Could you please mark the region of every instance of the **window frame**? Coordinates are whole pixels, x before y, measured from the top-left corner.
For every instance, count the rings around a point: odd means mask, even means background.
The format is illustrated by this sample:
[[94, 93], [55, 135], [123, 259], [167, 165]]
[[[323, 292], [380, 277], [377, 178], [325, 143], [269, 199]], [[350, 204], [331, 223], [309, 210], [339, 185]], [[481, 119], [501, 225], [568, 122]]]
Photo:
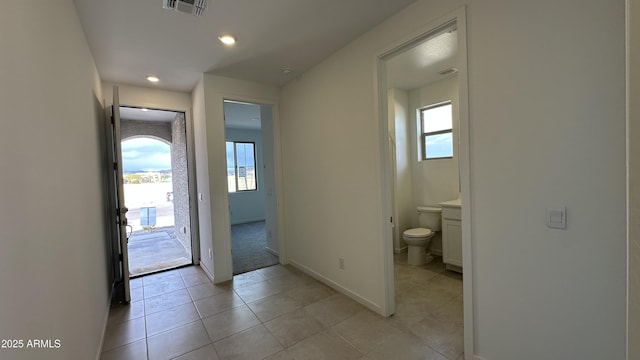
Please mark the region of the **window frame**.
[[[255, 142], [251, 141], [231, 141], [227, 140], [225, 143], [225, 152], [226, 150], [226, 143], [232, 143], [233, 145], [234, 176], [235, 184], [235, 190], [231, 191], [228, 187], [228, 193], [234, 193], [247, 192], [258, 191], [258, 175], [257, 152], [257, 147]], [[250, 189], [239, 190], [239, 169], [237, 155], [237, 144], [251, 144], [253, 148], [253, 152], [254, 176], [255, 188]], [[246, 177], [246, 169], [245, 171], [245, 179]], [[229, 167], [227, 163], [227, 165], [227, 170]]]
[[[418, 110], [419, 112], [420, 124], [419, 122], [420, 134], [420, 140], [421, 146], [420, 151], [422, 160], [430, 160], [449, 159], [453, 159], [454, 155], [454, 136], [453, 129], [454, 125], [453, 112], [453, 103], [450, 99], [449, 100], [423, 107]], [[429, 132], [425, 132], [424, 127], [424, 111], [430, 110], [445, 106], [451, 105], [451, 128], [447, 129]], [[426, 144], [426, 138], [429, 136], [446, 134], [451, 133], [452, 140], [451, 149], [452, 156], [432, 157], [427, 157]]]

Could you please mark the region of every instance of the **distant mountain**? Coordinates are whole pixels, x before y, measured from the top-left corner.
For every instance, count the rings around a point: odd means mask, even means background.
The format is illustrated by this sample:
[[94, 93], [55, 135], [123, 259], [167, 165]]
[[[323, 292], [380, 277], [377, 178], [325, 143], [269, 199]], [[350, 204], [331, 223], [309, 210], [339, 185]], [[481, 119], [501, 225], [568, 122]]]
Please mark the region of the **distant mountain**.
[[170, 174], [172, 173], [172, 170], [170, 169], [166, 170], [124, 170], [123, 173], [126, 174], [138, 174], [151, 173]]

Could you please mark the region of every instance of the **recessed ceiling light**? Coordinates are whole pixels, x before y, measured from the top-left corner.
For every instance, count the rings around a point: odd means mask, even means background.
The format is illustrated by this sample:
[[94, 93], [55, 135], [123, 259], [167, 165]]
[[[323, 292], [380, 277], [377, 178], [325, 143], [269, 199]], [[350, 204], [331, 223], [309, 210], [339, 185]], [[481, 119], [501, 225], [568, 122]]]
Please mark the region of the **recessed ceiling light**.
[[227, 45], [231, 45], [235, 44], [236, 40], [234, 36], [227, 34], [226, 34], [219, 36], [219, 40], [224, 44]]
[[159, 82], [159, 78], [156, 76], [152, 75], [148, 75], [146, 78], [149, 82], [153, 82], [154, 83]]
[[287, 67], [283, 67], [281, 70], [282, 74], [286, 76], [290, 75], [293, 71], [291, 68]]

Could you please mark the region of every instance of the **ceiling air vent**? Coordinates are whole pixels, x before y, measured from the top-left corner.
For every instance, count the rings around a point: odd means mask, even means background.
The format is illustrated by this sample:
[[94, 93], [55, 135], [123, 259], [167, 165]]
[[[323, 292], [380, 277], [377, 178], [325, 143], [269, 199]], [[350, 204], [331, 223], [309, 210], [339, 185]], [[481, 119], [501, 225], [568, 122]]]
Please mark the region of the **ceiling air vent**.
[[198, 16], [202, 15], [206, 7], [206, 0], [163, 0], [163, 8], [168, 9], [173, 9], [173, 10]]

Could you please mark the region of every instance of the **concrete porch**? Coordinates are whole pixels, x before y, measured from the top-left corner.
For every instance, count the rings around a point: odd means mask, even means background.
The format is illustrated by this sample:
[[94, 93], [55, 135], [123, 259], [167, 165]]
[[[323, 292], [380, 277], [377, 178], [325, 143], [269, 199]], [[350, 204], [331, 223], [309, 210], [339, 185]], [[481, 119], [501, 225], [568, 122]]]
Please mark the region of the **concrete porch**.
[[144, 230], [139, 230], [135, 231], [130, 235], [128, 244], [129, 256], [129, 268], [130, 276], [134, 277], [190, 264], [192, 263], [191, 254], [190, 249], [182, 244], [182, 243], [177, 237], [173, 226], [156, 228], [150, 231]]

